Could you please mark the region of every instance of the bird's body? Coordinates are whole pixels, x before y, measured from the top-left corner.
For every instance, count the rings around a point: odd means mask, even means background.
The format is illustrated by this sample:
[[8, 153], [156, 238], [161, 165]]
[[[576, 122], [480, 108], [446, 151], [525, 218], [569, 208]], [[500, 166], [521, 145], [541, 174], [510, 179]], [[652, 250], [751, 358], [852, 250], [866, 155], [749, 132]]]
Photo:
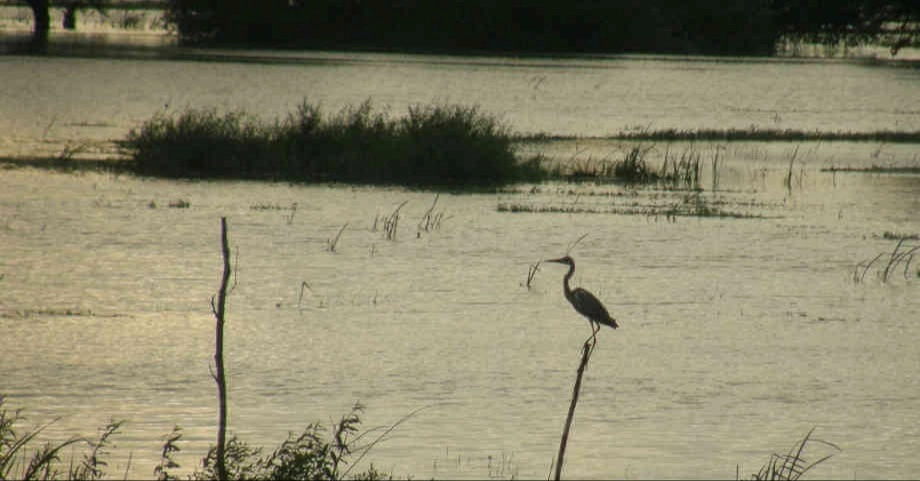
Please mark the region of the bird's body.
[[615, 319], [611, 317], [607, 310], [598, 298], [588, 291], [580, 287], [573, 289], [570, 286], [569, 282], [575, 271], [575, 264], [573, 259], [569, 255], [561, 258], [548, 260], [547, 262], [553, 262], [568, 265], [569, 269], [563, 279], [564, 294], [567, 300], [571, 303], [575, 310], [588, 319], [592, 327], [594, 336], [600, 328], [600, 325], [605, 325], [615, 329], [619, 327]]

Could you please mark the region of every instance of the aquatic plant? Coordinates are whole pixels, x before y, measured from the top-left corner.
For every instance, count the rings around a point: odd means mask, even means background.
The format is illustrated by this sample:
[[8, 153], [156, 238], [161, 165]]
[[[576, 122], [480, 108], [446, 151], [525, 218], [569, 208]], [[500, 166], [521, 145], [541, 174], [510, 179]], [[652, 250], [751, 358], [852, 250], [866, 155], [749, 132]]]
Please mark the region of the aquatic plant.
[[[897, 238], [898, 242], [894, 247], [891, 252], [881, 252], [870, 260], [858, 262], [854, 269], [853, 276], [853, 281], [857, 283], [863, 282], [867, 273], [874, 264], [881, 259], [887, 257], [887, 262], [878, 268], [878, 273], [883, 283], [887, 283], [891, 276], [899, 266], [903, 264], [903, 277], [908, 280], [911, 276], [910, 268], [913, 258], [920, 249], [920, 245], [903, 245], [906, 241], [916, 239], [911, 236], [903, 236]], [[916, 275], [920, 278], [920, 270]], [[891, 233], [887, 232], [885, 234], [891, 235]]]
[[[657, 180], [664, 183], [691, 188], [699, 189], [699, 184], [702, 170], [701, 153], [696, 151], [690, 146], [679, 155], [672, 155], [670, 149], [666, 150], [663, 163], [657, 174]], [[714, 176], [717, 177], [718, 161], [718, 150], [713, 161], [713, 166]]]
[[173, 177], [214, 177], [253, 176], [260, 174], [257, 168], [273, 157], [270, 153], [269, 132], [260, 120], [242, 111], [234, 111], [221, 114], [215, 109], [188, 109], [175, 117], [159, 111], [152, 119], [145, 122], [139, 130], [131, 130], [124, 145], [130, 152], [135, 170], [140, 174]]
[[242, 111], [220, 113], [213, 109], [189, 109], [174, 116], [160, 112], [136, 130], [132, 130], [122, 144], [138, 174], [172, 177], [269, 178], [305, 181], [337, 181], [426, 185], [491, 185], [538, 177], [541, 173], [535, 162], [518, 162], [509, 128], [494, 116], [483, 113], [476, 107], [453, 105], [411, 106], [404, 118], [394, 119], [374, 111], [369, 100], [355, 107], [347, 106], [334, 115], [324, 115], [319, 107], [305, 101], [282, 121], [266, 122]]
[[[700, 190], [699, 182], [702, 176], [702, 167], [701, 154], [689, 147], [679, 154], [672, 153], [669, 148], [665, 151], [663, 163], [656, 168], [646, 160], [649, 153], [655, 149], [654, 145], [636, 146], [627, 149], [620, 160], [612, 160], [608, 158], [578, 157], [583, 151], [578, 150], [564, 163], [547, 172], [546, 177], [574, 181], [621, 182], [632, 185], [641, 184], [652, 184], [672, 188], [682, 188]], [[718, 171], [719, 153], [717, 152], [713, 160], [713, 176], [717, 180]]]
[[855, 173], [897, 174], [920, 174], [920, 167], [904, 166], [885, 166], [873, 165], [868, 167], [828, 167], [819, 169], [822, 172], [830, 172], [834, 173], [838, 172]]
[[336, 252], [337, 246], [342, 234], [348, 225], [347, 221], [338, 231], [335, 237], [327, 240], [327, 249], [331, 252]]
[[758, 481], [772, 480], [783, 481], [792, 481], [800, 479], [807, 472], [832, 457], [835, 453], [828, 454], [813, 461], [808, 461], [804, 454], [807, 445], [817, 444], [832, 448], [837, 452], [842, 451], [840, 447], [827, 441], [811, 438], [815, 428], [813, 428], [785, 454], [773, 453], [757, 473], [753, 474], [750, 479]]
[[631, 140], [676, 141], [692, 141], [696, 140], [719, 141], [854, 141], [865, 142], [872, 141], [902, 143], [914, 143], [920, 140], [920, 131], [902, 131], [882, 130], [866, 132], [858, 132], [836, 131], [829, 132], [788, 129], [766, 129], [753, 126], [747, 129], [732, 128], [726, 129], [667, 129], [653, 130], [645, 129], [611, 135], [606, 137], [610, 139]]
[[543, 261], [539, 260], [535, 263], [529, 265], [528, 272], [525, 284], [528, 290], [532, 288], [532, 283], [537, 273], [542, 262]]
[[417, 226], [417, 235], [420, 236], [421, 232], [429, 232], [440, 228], [441, 222], [445, 219], [444, 215], [444, 211], [435, 211], [436, 206], [439, 199], [440, 194], [436, 194], [431, 206], [428, 209], [422, 217]]
[[400, 216], [400, 209], [408, 203], [408, 199], [399, 204], [390, 215], [384, 216], [376, 215], [374, 221], [372, 228], [372, 231], [376, 231], [378, 227], [378, 224], [381, 220], [383, 224], [384, 236], [386, 240], [395, 240]]
[[669, 204], [649, 205], [643, 205], [633, 204], [609, 207], [593, 205], [536, 205], [513, 202], [499, 202], [496, 208], [497, 212], [514, 213], [546, 213], [589, 214], [638, 215], [653, 217], [664, 216], [668, 221], [675, 220], [679, 217], [696, 217], [750, 219], [759, 219], [765, 217], [759, 214], [726, 210], [717, 206], [718, 202], [708, 199], [698, 191], [693, 191]]

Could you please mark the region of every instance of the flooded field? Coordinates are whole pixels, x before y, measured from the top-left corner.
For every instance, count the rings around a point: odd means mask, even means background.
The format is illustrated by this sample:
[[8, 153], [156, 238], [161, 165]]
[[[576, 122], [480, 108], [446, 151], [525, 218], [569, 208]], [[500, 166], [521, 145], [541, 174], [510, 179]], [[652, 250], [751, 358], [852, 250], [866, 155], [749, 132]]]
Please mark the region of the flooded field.
[[[703, 173], [696, 185], [630, 185], [567, 182], [519, 185], [491, 193], [461, 194], [343, 185], [154, 180], [114, 174], [9, 168], [0, 169], [0, 353], [7, 407], [22, 408], [36, 425], [60, 417], [44, 434], [50, 439], [92, 434], [111, 419], [127, 420], [110, 456], [112, 476], [151, 477], [164, 439], [175, 424], [184, 428], [178, 460], [189, 473], [216, 438], [216, 388], [211, 377], [214, 323], [209, 304], [220, 280], [219, 217], [227, 216], [236, 271], [228, 308], [227, 345], [231, 431], [250, 443], [270, 449], [314, 420], [329, 425], [360, 400], [366, 427], [387, 425], [422, 407], [362, 461], [394, 475], [418, 478], [545, 478], [556, 453], [587, 324], [562, 298], [562, 265], [542, 264], [528, 289], [527, 272], [537, 261], [571, 252], [578, 265], [574, 281], [602, 298], [622, 329], [602, 331], [584, 383], [563, 473], [570, 478], [725, 478], [756, 471], [772, 452], [786, 450], [810, 429], [843, 450], [813, 472], [821, 478], [905, 478], [918, 472], [920, 340], [917, 263], [900, 262], [884, 277], [888, 257], [903, 236], [902, 249], [919, 245], [920, 175], [834, 171], [830, 168], [920, 167], [920, 150], [913, 144], [846, 143], [641, 143], [656, 166], [667, 155], [698, 153]], [[280, 116], [306, 95], [335, 107], [371, 98], [398, 113], [409, 103], [442, 100], [475, 104], [504, 116], [519, 130], [600, 136], [633, 125], [680, 128], [770, 126], [829, 130], [918, 129], [917, 70], [841, 62], [724, 61], [645, 57], [597, 61], [439, 58], [326, 53], [327, 62], [238, 63], [1, 57], [0, 79], [28, 94], [2, 97], [2, 152], [7, 156], [57, 152], [72, 141], [104, 155], [113, 141], [161, 108], [215, 105]], [[563, 164], [588, 166], [619, 158], [637, 143], [569, 139], [521, 146]], [[387, 239], [379, 221], [405, 201], [395, 238]], [[426, 230], [422, 221], [434, 201], [441, 223]], [[67, 72], [77, 92], [63, 96], [58, 72]], [[811, 91], [798, 82], [807, 78], [828, 80]], [[114, 79], [104, 85], [82, 80], [92, 74]], [[747, 91], [728, 94], [719, 88], [744, 85]]]

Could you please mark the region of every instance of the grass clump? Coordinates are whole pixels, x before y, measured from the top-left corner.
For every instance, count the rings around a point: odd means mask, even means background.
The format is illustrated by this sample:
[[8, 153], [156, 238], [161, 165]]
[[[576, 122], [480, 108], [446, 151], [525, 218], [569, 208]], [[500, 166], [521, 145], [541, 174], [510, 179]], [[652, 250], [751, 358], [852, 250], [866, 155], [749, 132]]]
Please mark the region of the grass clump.
[[131, 154], [135, 168], [140, 174], [170, 177], [203, 177], [209, 174], [227, 178], [232, 171], [243, 177], [256, 173], [255, 166], [270, 156], [268, 150], [270, 133], [258, 119], [241, 111], [220, 113], [215, 109], [190, 109], [175, 116], [160, 112], [143, 124], [139, 131], [132, 130], [129, 134], [126, 145]]
[[[815, 429], [813, 428], [785, 454], [773, 453], [767, 462], [762, 466], [758, 472], [751, 475], [750, 479], [757, 481], [794, 481], [799, 479], [810, 470], [829, 459], [842, 450], [839, 446], [830, 442], [811, 437]], [[834, 450], [816, 459], [805, 455], [806, 447], [815, 444], [820, 445], [827, 448]]]
[[[357, 404], [333, 428], [329, 439], [324, 438], [322, 426], [318, 423], [309, 424], [299, 435], [289, 434], [279, 447], [267, 455], [262, 455], [262, 449], [253, 447], [233, 436], [228, 439], [226, 450], [226, 478], [236, 480], [341, 480], [345, 479], [364, 480], [392, 479], [391, 475], [379, 471], [371, 464], [365, 471], [352, 473], [352, 469], [380, 439], [360, 443], [362, 435], [357, 433], [363, 405]], [[191, 475], [192, 480], [220, 480], [216, 467], [217, 448], [212, 448], [202, 461], [202, 467]], [[178, 467], [168, 456], [164, 446], [164, 462], [156, 470], [160, 480], [176, 479], [170, 472], [160, 467], [164, 465]], [[179, 438], [174, 434], [167, 442], [173, 445], [172, 450], [176, 450], [175, 445]]]
[[[321, 424], [312, 422], [299, 435], [289, 434], [279, 447], [267, 455], [262, 455], [262, 449], [253, 447], [233, 436], [228, 439], [225, 454], [227, 479], [240, 480], [308, 479], [325, 480], [373, 480], [392, 479], [392, 475], [378, 470], [372, 464], [360, 471], [354, 468], [376, 444], [384, 440], [390, 431], [415, 413], [410, 414], [372, 439], [363, 439], [370, 431], [359, 432], [363, 406], [356, 403], [326, 435]], [[23, 432], [16, 426], [25, 419], [20, 410], [10, 412], [2, 406], [4, 399], [0, 395], [0, 479], [43, 480], [97, 480], [109, 477], [107, 456], [112, 445], [112, 437], [119, 434], [123, 421], [114, 421], [102, 428], [94, 439], [72, 437], [60, 443], [48, 442], [37, 446], [35, 439], [50, 423]], [[162, 481], [182, 479], [175, 472], [182, 466], [174, 460], [174, 455], [181, 451], [182, 430], [177, 425], [165, 439], [161, 453], [161, 460], [152, 470], [155, 479]], [[196, 469], [184, 479], [197, 480], [217, 480], [216, 460], [217, 450], [213, 446]], [[62, 459], [62, 452], [75, 445], [84, 445], [86, 449], [81, 459]]]
[[[619, 160], [587, 158], [578, 158], [578, 150], [564, 167], [560, 166], [551, 171], [548, 176], [573, 181], [597, 181], [620, 182], [632, 185], [644, 185], [655, 184], [675, 188], [699, 189], [699, 184], [702, 174], [701, 153], [688, 149], [679, 154], [674, 154], [669, 150], [665, 151], [663, 163], [658, 167], [649, 164], [646, 159], [649, 153], [654, 150], [654, 146], [633, 146], [625, 151]], [[713, 163], [718, 162], [718, 155]]]
[[539, 177], [540, 171], [536, 161], [518, 163], [509, 128], [493, 116], [483, 113], [476, 107], [452, 105], [411, 106], [404, 117], [392, 119], [383, 113], [375, 112], [369, 100], [356, 107], [347, 107], [332, 115], [324, 115], [320, 108], [305, 101], [282, 121], [266, 122], [240, 111], [220, 113], [213, 109], [190, 109], [176, 115], [158, 114], [128, 135], [123, 144], [139, 174], [172, 177], [269, 178], [303, 181], [338, 181], [370, 183], [435, 185], [500, 184]]
[[[0, 395], [0, 479], [42, 480], [67, 479], [96, 480], [105, 477], [104, 469], [108, 464], [104, 459], [108, 452], [105, 448], [111, 445], [111, 437], [118, 433], [123, 421], [113, 421], [101, 429], [99, 436], [94, 439], [72, 437], [60, 443], [47, 442], [38, 447], [32, 448], [38, 435], [52, 423], [47, 423], [37, 428], [23, 432], [19, 430], [16, 425], [25, 419], [20, 409], [10, 413], [4, 406], [4, 397]], [[72, 458], [65, 466], [60, 455], [65, 449], [77, 444], [85, 444], [89, 449], [81, 461], [75, 463]]]

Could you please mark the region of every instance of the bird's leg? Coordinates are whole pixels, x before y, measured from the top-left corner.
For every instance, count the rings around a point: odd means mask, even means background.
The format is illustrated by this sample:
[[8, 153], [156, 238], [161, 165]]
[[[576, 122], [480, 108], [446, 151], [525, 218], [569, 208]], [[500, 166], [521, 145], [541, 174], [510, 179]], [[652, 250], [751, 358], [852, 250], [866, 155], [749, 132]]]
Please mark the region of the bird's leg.
[[600, 324], [596, 324], [593, 320], [588, 320], [592, 330], [592, 334], [585, 341], [586, 345], [590, 340], [593, 347], [596, 342], [596, 336], [600, 328]]

